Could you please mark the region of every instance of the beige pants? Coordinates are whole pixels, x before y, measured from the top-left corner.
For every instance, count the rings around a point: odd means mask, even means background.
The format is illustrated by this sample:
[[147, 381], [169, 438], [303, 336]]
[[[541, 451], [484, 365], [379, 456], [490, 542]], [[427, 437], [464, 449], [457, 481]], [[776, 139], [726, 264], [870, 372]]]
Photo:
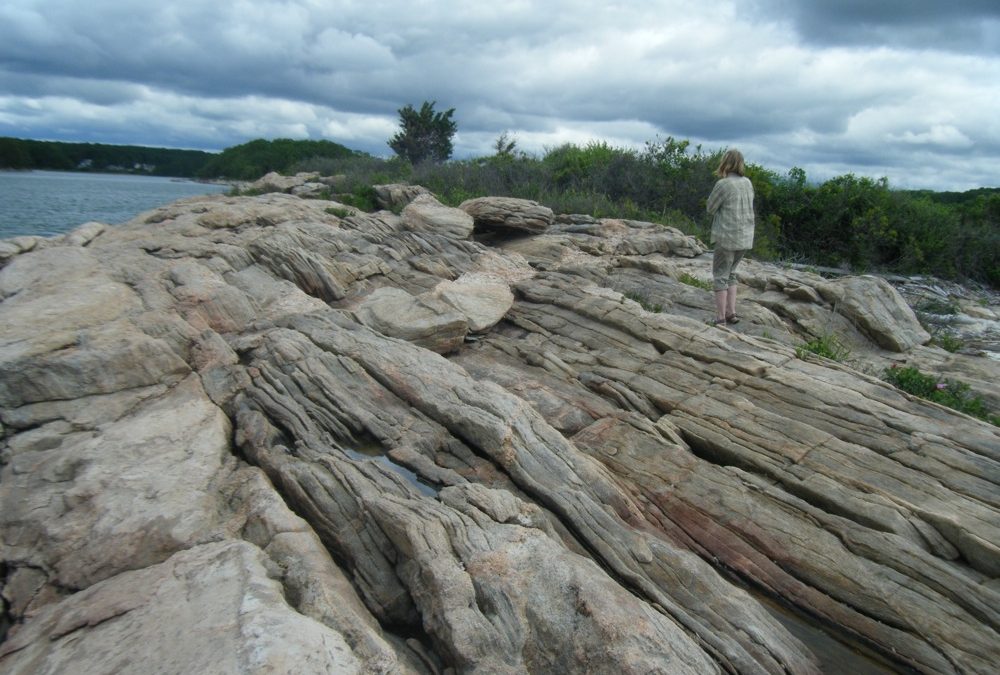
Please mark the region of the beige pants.
[[729, 250], [716, 247], [714, 251], [713, 264], [712, 270], [713, 274], [713, 289], [716, 291], [722, 291], [737, 283], [735, 275], [735, 270], [741, 260], [746, 252], [746, 250]]

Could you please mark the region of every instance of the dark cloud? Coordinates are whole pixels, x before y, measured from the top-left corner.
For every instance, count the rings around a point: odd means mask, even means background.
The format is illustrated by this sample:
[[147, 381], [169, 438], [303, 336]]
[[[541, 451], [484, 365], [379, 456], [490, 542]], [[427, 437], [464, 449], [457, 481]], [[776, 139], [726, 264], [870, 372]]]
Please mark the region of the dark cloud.
[[960, 0], [945, 2], [938, 0], [818, 0], [811, 2], [800, 0], [758, 0], [754, 7], [775, 19], [790, 21], [804, 40], [810, 43], [825, 45], [876, 45], [899, 46], [919, 50], [942, 50], [962, 52], [1000, 54], [1000, 4], [994, 0]]
[[[778, 168], [798, 165], [816, 174], [844, 170], [882, 172], [895, 180], [926, 180], [945, 188], [996, 182], [995, 148], [1000, 142], [1000, 59], [996, 56], [1000, 9], [995, 2], [727, 1], [659, 0], [642, 3], [608, 3], [597, 0], [523, 0], [504, 3], [266, 0], [236, 3], [209, 3], [192, 0], [150, 3], [122, 0], [7, 0], [0, 8], [0, 135], [219, 149], [259, 137], [325, 138], [374, 154], [386, 156], [400, 106], [434, 100], [439, 109], [456, 108], [458, 158], [487, 153], [500, 132], [512, 132], [522, 150], [538, 153], [561, 143], [597, 140], [637, 147], [658, 137], [688, 138], [711, 149], [737, 144]], [[941, 162], [940, 176], [911, 169]]]

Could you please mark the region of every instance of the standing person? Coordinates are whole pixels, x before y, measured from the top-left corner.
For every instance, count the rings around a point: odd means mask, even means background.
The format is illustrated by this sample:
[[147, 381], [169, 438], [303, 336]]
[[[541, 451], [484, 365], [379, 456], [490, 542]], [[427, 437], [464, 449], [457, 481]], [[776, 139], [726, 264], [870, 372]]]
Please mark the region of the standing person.
[[720, 178], [714, 186], [707, 201], [707, 211], [714, 216], [711, 233], [711, 239], [715, 246], [713, 262], [713, 286], [715, 298], [715, 319], [713, 325], [735, 324], [740, 320], [736, 312], [736, 284], [735, 269], [746, 252], [752, 247], [755, 223], [753, 206], [754, 194], [752, 183], [745, 175], [744, 157], [738, 150], [730, 149], [724, 154], [716, 173]]

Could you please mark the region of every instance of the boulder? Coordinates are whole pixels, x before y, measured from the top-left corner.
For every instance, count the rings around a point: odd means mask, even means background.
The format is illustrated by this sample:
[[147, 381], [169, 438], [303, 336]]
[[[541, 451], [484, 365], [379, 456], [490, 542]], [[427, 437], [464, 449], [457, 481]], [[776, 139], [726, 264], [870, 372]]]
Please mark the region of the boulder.
[[314, 172], [301, 172], [291, 176], [286, 176], [276, 172], [269, 172], [264, 176], [246, 186], [245, 190], [252, 192], [292, 192], [297, 189], [301, 191], [303, 187], [309, 184], [323, 185], [318, 182], [319, 174]]
[[543, 233], [554, 221], [554, 215], [551, 209], [531, 200], [505, 197], [483, 197], [467, 200], [458, 207], [473, 217], [477, 228], [487, 231], [499, 230], [504, 231], [512, 230], [533, 233]]
[[493, 275], [466, 273], [454, 281], [441, 281], [432, 293], [466, 317], [470, 333], [479, 333], [487, 331], [501, 320], [514, 303], [514, 296], [508, 284]]
[[836, 311], [857, 324], [862, 331], [881, 347], [896, 352], [904, 352], [916, 346], [926, 344], [932, 336], [922, 327], [913, 311], [894, 288], [886, 280], [871, 276], [841, 278], [821, 285], [817, 289], [827, 302], [833, 304]]
[[440, 203], [434, 196], [426, 192], [418, 195], [403, 208], [401, 215], [404, 226], [410, 231], [439, 233], [445, 236], [460, 239], [466, 239], [471, 235], [474, 228], [473, 218], [463, 210], [446, 206]]
[[461, 344], [469, 330], [468, 320], [450, 304], [430, 294], [414, 296], [402, 289], [387, 287], [376, 290], [361, 302], [354, 313], [360, 323], [383, 334], [409, 341], [435, 352], [444, 354], [455, 351]]
[[424, 194], [430, 194], [426, 187], [404, 184], [373, 185], [376, 201], [380, 208], [396, 212], [400, 212], [403, 208], [417, 197]]

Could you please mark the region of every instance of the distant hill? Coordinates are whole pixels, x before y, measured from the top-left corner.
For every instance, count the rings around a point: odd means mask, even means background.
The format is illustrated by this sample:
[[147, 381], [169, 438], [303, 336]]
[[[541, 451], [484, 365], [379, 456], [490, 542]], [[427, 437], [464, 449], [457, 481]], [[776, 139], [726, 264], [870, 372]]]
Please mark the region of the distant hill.
[[31, 169], [145, 174], [163, 176], [193, 177], [216, 155], [204, 151], [86, 143], [76, 143], [20, 139], [9, 137], [0, 137], [0, 169]]
[[277, 139], [271, 140], [257, 139], [241, 145], [231, 147], [216, 155], [199, 170], [197, 176], [204, 178], [228, 178], [246, 180], [253, 180], [273, 171], [283, 173], [299, 161], [317, 158], [339, 159], [367, 155], [334, 142], [322, 140], [305, 140]]
[[963, 204], [973, 202], [980, 197], [988, 197], [994, 195], [1000, 195], [1000, 188], [995, 188], [983, 187], [962, 192], [946, 191], [938, 192], [930, 190], [907, 190], [901, 191], [917, 197], [926, 197], [937, 203], [948, 204]]
[[226, 149], [220, 153], [190, 150], [20, 139], [0, 136], [0, 169], [26, 169], [144, 174], [148, 175], [253, 180], [271, 171], [286, 172], [299, 161], [316, 158], [343, 158], [367, 155], [334, 142], [322, 140], [260, 139]]

